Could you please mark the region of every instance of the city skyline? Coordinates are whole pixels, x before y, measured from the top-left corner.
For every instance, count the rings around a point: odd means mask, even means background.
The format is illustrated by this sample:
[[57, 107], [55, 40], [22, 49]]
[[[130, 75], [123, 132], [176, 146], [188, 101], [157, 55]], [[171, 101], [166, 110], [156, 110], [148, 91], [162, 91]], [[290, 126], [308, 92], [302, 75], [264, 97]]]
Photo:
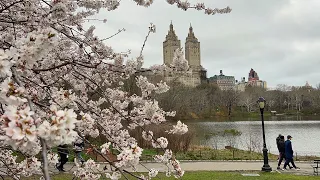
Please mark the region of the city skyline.
[[[253, 0], [237, 0], [211, 1], [205, 0], [206, 7], [223, 8], [229, 5], [233, 11], [229, 14], [209, 16], [192, 9], [186, 13], [161, 1], [156, 1], [150, 8], [136, 7], [136, 3], [129, 1], [122, 2], [118, 10], [112, 12], [102, 11], [94, 18], [107, 19], [106, 23], [91, 20], [88, 24], [96, 24], [96, 32], [99, 37], [104, 38], [116, 33], [119, 29], [126, 28], [124, 32], [105, 42], [114, 47], [116, 51], [121, 52], [131, 49], [133, 58], [138, 56], [149, 26], [150, 21], [157, 26], [157, 32], [150, 35], [144, 51], [145, 67], [155, 64], [162, 64], [162, 43], [172, 20], [177, 35], [183, 42], [188, 33], [188, 29], [191, 22], [195, 34], [201, 43], [201, 65], [208, 70], [207, 76], [211, 77], [222, 69], [224, 74], [233, 75], [238, 80], [246, 76], [251, 68], [257, 71], [262, 79], [268, 82], [268, 87], [274, 87], [278, 84], [286, 84], [290, 86], [304, 86], [307, 80], [314, 88], [320, 82], [317, 78], [320, 74], [317, 70], [320, 62], [317, 58], [320, 54], [317, 50], [320, 46], [320, 33], [316, 30], [320, 25], [317, 20], [320, 16], [315, 10], [320, 6], [320, 2], [314, 1], [278, 1], [274, 0], [258, 2]], [[125, 16], [125, 14], [130, 13], [133, 8], [139, 8], [133, 15]], [[190, 1], [191, 5], [197, 1]]]

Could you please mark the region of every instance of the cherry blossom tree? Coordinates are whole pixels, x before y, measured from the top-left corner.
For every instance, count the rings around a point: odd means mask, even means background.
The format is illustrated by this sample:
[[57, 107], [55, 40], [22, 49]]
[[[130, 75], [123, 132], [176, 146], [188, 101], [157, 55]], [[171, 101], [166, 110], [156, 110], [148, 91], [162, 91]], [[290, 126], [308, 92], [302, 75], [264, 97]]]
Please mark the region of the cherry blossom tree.
[[[122, 176], [133, 176], [139, 179], [150, 179], [158, 174], [158, 170], [150, 169], [148, 175], [136, 175], [125, 169], [138, 165], [143, 149], [139, 147], [135, 139], [130, 136], [128, 129], [143, 128], [141, 136], [151, 143], [153, 147], [163, 149], [163, 153], [153, 157], [157, 162], [165, 164], [168, 168], [167, 175], [173, 175], [178, 178], [183, 176], [184, 172], [170, 150], [166, 148], [169, 142], [163, 137], [156, 137], [144, 126], [152, 124], [157, 125], [166, 121], [166, 116], [174, 116], [176, 112], [165, 112], [158, 106], [158, 102], [150, 97], [154, 94], [165, 93], [169, 88], [165, 82], [161, 81], [155, 84], [150, 83], [147, 78], [137, 74], [143, 71], [143, 53], [144, 43], [140, 53], [137, 58], [129, 58], [129, 52], [116, 53], [106, 40], [110, 38], [100, 39], [94, 35], [95, 26], [84, 30], [83, 25], [86, 20], [100, 11], [111, 11], [119, 7], [121, 1], [113, 0], [0, 0], [0, 104], [0, 126], [0, 171], [15, 179], [40, 173], [44, 179], [50, 179], [49, 166], [54, 166], [57, 162], [58, 158], [57, 154], [52, 153], [51, 148], [64, 144], [70, 144], [78, 137], [93, 137], [104, 136], [107, 140], [103, 145], [99, 147], [84, 138], [94, 151], [102, 156], [115, 169], [110, 173], [99, 171], [99, 164], [90, 159], [82, 167], [78, 166], [73, 175], [80, 179], [98, 179], [103, 176], [112, 179], [118, 179]], [[176, 49], [175, 56], [172, 66], [154, 65], [149, 70], [155, 73], [162, 71], [173, 71], [177, 73], [183, 73], [188, 71], [189, 67], [181, 49]], [[183, 10], [192, 9], [201, 10], [210, 15], [228, 13], [232, 11], [229, 7], [222, 9], [213, 9], [207, 8], [201, 3], [192, 6], [187, 1], [183, 2], [179, 0], [166, 0], [169, 4], [174, 5]], [[124, 80], [134, 76], [141, 93], [133, 94], [124, 90]], [[188, 127], [179, 121], [167, 133], [182, 134], [188, 132]], [[153, 0], [134, 0], [137, 5], [148, 7], [152, 4]], [[105, 154], [112, 149], [116, 150], [117, 161], [112, 161]], [[13, 152], [19, 152], [24, 158], [22, 162], [17, 162]], [[151, 24], [145, 40], [146, 42], [150, 34], [156, 31], [155, 25]], [[99, 99], [94, 100], [88, 95], [92, 92], [99, 94]]]

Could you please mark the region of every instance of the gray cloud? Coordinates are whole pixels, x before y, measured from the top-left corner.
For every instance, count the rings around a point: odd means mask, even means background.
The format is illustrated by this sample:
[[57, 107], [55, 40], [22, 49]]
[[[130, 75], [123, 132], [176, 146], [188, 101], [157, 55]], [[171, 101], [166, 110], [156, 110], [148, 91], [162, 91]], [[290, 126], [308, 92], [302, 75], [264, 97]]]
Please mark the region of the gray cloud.
[[[150, 21], [156, 24], [157, 32], [149, 37], [144, 53], [145, 59], [145, 67], [154, 64], [162, 64], [162, 43], [168, 31], [170, 22], [172, 19], [176, 33], [181, 41], [183, 46], [188, 32], [189, 24], [192, 23], [195, 33], [201, 44], [202, 65], [208, 70], [208, 77], [219, 73], [220, 68], [228, 75], [233, 75], [238, 79], [248, 76], [250, 68], [255, 69], [261, 79], [266, 80], [269, 86], [274, 87], [278, 84], [297, 85], [304, 85], [307, 80], [313, 86], [320, 82], [318, 67], [320, 67], [320, 30], [320, 15], [317, 11], [320, 6], [320, 1], [314, 0], [307, 1], [297, 0], [288, 0], [284, 1], [274, 0], [263, 1], [251, 0], [204, 0], [205, 6], [222, 8], [229, 6], [234, 10], [229, 14], [210, 16], [192, 9], [185, 12], [162, 1], [155, 1], [151, 7], [147, 8], [137, 6], [133, 1], [122, 1], [119, 9], [111, 12], [103, 11], [95, 17], [101, 19], [108, 19], [107, 23], [88, 22], [97, 26], [96, 33], [102, 38], [108, 37], [122, 28], [126, 28], [127, 31], [105, 42], [118, 51], [132, 50], [132, 57], [138, 56], [142, 44], [147, 33]], [[193, 3], [197, 1], [189, 1]]]

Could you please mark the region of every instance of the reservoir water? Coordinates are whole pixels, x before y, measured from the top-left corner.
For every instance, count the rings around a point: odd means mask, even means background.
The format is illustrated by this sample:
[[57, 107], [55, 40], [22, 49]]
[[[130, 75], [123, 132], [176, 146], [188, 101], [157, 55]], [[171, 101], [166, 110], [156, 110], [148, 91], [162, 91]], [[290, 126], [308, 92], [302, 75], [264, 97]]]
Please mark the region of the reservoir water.
[[[204, 145], [220, 149], [225, 148], [225, 146], [231, 145], [237, 148], [247, 150], [250, 148], [253, 150], [258, 151], [262, 149], [263, 142], [261, 121], [231, 121], [225, 122], [207, 121], [201, 121], [198, 120], [194, 121], [188, 121], [184, 122], [195, 132], [195, 137], [194, 142], [197, 144]], [[320, 156], [320, 121], [312, 120], [298, 120], [293, 121], [283, 120], [267, 120], [265, 123], [265, 131], [267, 148], [272, 153], [277, 154], [278, 152], [276, 145], [276, 137], [280, 134], [285, 136], [290, 135], [292, 136], [292, 144], [294, 152], [301, 156], [302, 155], [313, 155]], [[218, 133], [228, 129], [235, 129], [241, 132], [241, 136], [223, 136], [223, 133]]]

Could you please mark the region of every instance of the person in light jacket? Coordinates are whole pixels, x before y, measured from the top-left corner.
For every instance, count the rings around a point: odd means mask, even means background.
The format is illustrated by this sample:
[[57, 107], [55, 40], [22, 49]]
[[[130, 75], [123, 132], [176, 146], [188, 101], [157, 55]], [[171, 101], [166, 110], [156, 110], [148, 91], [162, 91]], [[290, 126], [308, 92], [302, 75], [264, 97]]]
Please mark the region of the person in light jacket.
[[84, 142], [82, 138], [83, 137], [77, 137], [73, 144], [74, 148], [73, 149], [76, 155], [76, 158], [81, 162], [81, 166], [83, 166], [83, 164], [85, 161], [82, 156], [81, 154], [84, 149]]

